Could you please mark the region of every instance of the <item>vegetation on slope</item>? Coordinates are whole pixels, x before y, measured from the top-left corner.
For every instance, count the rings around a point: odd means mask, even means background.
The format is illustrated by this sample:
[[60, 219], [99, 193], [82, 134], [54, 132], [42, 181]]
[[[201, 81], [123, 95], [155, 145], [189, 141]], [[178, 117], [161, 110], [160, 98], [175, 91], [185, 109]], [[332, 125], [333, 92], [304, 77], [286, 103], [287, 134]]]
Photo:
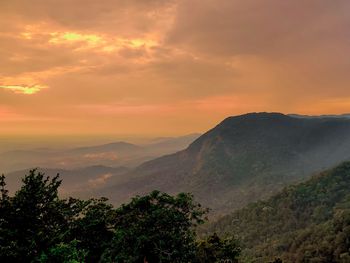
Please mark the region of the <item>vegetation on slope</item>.
[[[62, 200], [58, 196], [58, 189], [61, 183], [58, 177], [51, 179], [34, 170], [24, 177], [22, 188], [11, 197], [7, 191], [4, 176], [0, 177], [0, 262], [142, 262], [173, 262], [211, 263], [226, 260], [233, 262], [279, 262], [322, 262], [350, 262], [350, 162], [347, 162], [304, 183], [288, 187], [268, 200], [254, 203], [223, 218], [208, 227], [210, 235], [204, 235], [200, 240], [196, 234], [196, 227], [206, 221], [207, 210], [194, 201], [192, 195], [183, 193], [173, 196], [155, 190], [147, 195], [134, 197], [129, 203], [116, 208], [109, 204], [105, 198], [85, 200], [71, 198]], [[239, 245], [233, 236], [240, 239]]]
[[228, 216], [224, 217], [210, 226], [210, 231], [217, 232], [222, 234], [239, 235], [244, 249], [243, 255], [247, 262], [265, 262], [279, 256], [285, 262], [350, 262], [350, 161], [311, 179], [304, 183], [288, 187], [268, 200], [254, 203], [243, 209], [239, 210]]

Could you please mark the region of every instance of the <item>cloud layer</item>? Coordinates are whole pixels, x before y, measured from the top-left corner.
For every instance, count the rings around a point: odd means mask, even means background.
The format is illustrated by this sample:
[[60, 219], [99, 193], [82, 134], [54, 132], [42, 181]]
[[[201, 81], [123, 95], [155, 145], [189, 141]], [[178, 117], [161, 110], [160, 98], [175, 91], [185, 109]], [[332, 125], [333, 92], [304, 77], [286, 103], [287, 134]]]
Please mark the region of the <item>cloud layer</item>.
[[298, 1], [260, 0], [109, 0], [102, 1], [87, 0], [2, 0], [0, 4], [0, 114], [0, 133], [52, 133], [77, 134], [82, 133], [107, 134], [173, 135], [206, 130], [226, 116], [253, 111], [274, 111], [316, 114], [349, 112], [350, 98], [349, 84], [350, 56], [350, 2], [346, 0], [327, 1], [323, 0]]

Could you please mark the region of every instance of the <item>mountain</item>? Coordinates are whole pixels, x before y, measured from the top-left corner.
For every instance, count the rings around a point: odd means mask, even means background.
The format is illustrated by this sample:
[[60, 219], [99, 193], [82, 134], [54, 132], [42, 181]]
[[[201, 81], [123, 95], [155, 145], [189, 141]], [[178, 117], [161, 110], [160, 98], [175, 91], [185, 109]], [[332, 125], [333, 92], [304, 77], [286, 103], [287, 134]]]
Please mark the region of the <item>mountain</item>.
[[197, 134], [169, 138], [160, 138], [147, 144], [137, 145], [125, 142], [116, 142], [100, 145], [89, 146], [76, 148], [69, 148], [57, 149], [45, 148], [5, 151], [0, 153], [0, 164], [1, 172], [7, 172], [25, 169], [29, 167], [41, 167], [65, 169], [71, 170], [86, 166], [87, 164], [92, 165], [100, 165], [116, 167], [123, 166], [134, 167], [144, 162], [158, 157], [167, 154], [173, 153], [186, 148], [192, 142], [200, 136]]
[[148, 144], [144, 145], [145, 147], [153, 152], [158, 151], [159, 153], [162, 152], [164, 156], [166, 154], [170, 154], [186, 148], [194, 141], [201, 136], [201, 134], [195, 133], [187, 135], [178, 137], [164, 137], [156, 138], [150, 141]]
[[292, 114], [288, 114], [288, 116], [300, 118], [312, 118], [310, 119], [317, 118], [350, 118], [350, 114], [348, 112], [347, 114], [335, 115], [308, 115]]
[[142, 148], [141, 147], [130, 143], [124, 142], [114, 142], [116, 143], [112, 143], [94, 146], [82, 147], [77, 148], [73, 149], [70, 151], [71, 153], [88, 154], [92, 152], [96, 153], [113, 152], [128, 153], [140, 150]]
[[237, 211], [230, 215], [224, 217], [209, 227], [209, 231], [221, 234], [232, 234], [240, 238], [244, 249], [244, 257], [246, 262], [268, 262], [277, 257], [281, 258], [284, 262], [291, 262], [295, 263], [302, 262], [350, 262], [350, 161], [323, 173], [303, 183], [288, 187], [268, 200], [251, 204], [245, 208]]
[[185, 150], [144, 163], [128, 174], [129, 180], [124, 184], [115, 183], [111, 186], [107, 186], [100, 194], [108, 196], [116, 203], [124, 202], [133, 195], [140, 194], [156, 189], [172, 193], [183, 191], [194, 193], [195, 197], [204, 205], [212, 208], [217, 212], [224, 213], [242, 207], [248, 203], [263, 198], [267, 198], [288, 184], [299, 181], [317, 172], [346, 160], [350, 160], [350, 120], [346, 118], [298, 118], [276, 113], [252, 113], [226, 119], [214, 128], [198, 138]]

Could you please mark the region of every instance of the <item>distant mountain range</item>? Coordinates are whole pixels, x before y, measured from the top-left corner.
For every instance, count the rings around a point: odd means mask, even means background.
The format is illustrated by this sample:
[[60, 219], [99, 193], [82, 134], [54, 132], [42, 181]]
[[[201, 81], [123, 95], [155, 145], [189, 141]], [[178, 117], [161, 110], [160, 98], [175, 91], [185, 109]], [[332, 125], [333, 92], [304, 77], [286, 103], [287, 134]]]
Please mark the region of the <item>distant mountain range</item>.
[[123, 202], [135, 194], [141, 194], [156, 189], [172, 193], [183, 191], [193, 193], [198, 201], [218, 212], [223, 213], [242, 207], [248, 203], [263, 198], [267, 198], [288, 184], [300, 181], [317, 172], [346, 160], [350, 160], [350, 119], [344, 117], [330, 118], [310, 117], [304, 118], [288, 116], [278, 113], [252, 113], [228, 118], [196, 140], [185, 150], [147, 162], [129, 172], [126, 176], [128, 180], [122, 183], [113, 182], [112, 177], [109, 185], [99, 193], [108, 197], [114, 202], [118, 203]]
[[60, 173], [64, 181], [62, 189], [68, 194], [74, 193], [79, 196], [107, 196], [115, 205], [125, 202], [132, 196], [145, 193], [156, 189], [171, 193], [190, 192], [204, 205], [213, 209], [213, 213], [217, 216], [242, 207], [251, 202], [269, 197], [291, 183], [299, 182], [318, 172], [350, 159], [350, 119], [345, 116], [308, 117], [290, 116], [277, 113], [252, 113], [228, 118], [206, 133], [200, 136], [196, 134], [178, 138], [158, 138], [146, 145], [136, 145], [124, 142], [62, 150], [39, 149], [28, 151], [16, 151], [4, 153], [0, 157], [0, 167], [19, 167], [19, 172], [7, 173], [10, 188], [15, 190], [19, 183], [19, 179], [24, 173], [22, 169], [33, 167], [40, 167], [50, 175]]
[[117, 167], [121, 166], [134, 167], [144, 162], [166, 154], [170, 154], [183, 149], [201, 135], [199, 134], [192, 134], [179, 137], [159, 138], [146, 144], [138, 145], [125, 142], [117, 142], [106, 144], [93, 146], [89, 146], [70, 149], [55, 149], [45, 148], [7, 151], [0, 154], [0, 172], [5, 173], [18, 170], [25, 169], [29, 167], [40, 167], [64, 169], [77, 169], [85, 166], [98, 165]]
[[268, 200], [254, 203], [219, 220], [208, 227], [209, 232], [215, 232], [222, 235], [232, 234], [239, 238], [243, 248], [243, 262], [271, 262], [275, 258], [280, 258], [285, 262], [350, 262], [350, 161], [316, 176], [304, 183], [288, 187]]
[[146, 144], [139, 145], [123, 142], [118, 142], [100, 145], [59, 150], [43, 148], [30, 150], [24, 150], [10, 151], [0, 154], [0, 167], [5, 174], [8, 188], [12, 193], [19, 188], [21, 184], [21, 179], [30, 169], [39, 167], [39, 171], [44, 172], [48, 176], [52, 177], [59, 173], [62, 180], [61, 194], [87, 198], [95, 195], [98, 197], [97, 189], [104, 187], [113, 178], [114, 183], [119, 183], [127, 181], [128, 177], [123, 175], [133, 167], [143, 162], [165, 154], [172, 153], [183, 149], [201, 135], [198, 134], [191, 134], [186, 136], [176, 137], [158, 138]]

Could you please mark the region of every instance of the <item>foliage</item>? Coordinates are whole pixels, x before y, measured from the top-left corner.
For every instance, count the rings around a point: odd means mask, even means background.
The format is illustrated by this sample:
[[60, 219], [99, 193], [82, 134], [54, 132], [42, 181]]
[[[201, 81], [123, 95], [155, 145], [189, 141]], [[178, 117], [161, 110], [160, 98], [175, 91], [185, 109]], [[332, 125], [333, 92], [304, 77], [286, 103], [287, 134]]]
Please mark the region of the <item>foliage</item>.
[[[0, 176], [0, 262], [47, 262], [54, 263], [62, 262], [69, 263], [92, 262], [170, 262], [203, 262], [195, 259], [199, 256], [195, 229], [206, 220], [205, 216], [208, 211], [195, 202], [190, 194], [181, 193], [174, 197], [158, 191], [154, 191], [148, 195], [134, 197], [129, 204], [125, 204], [118, 208], [108, 204], [105, 198], [85, 200], [70, 198], [61, 200], [58, 195], [58, 189], [61, 183], [58, 176], [51, 179], [33, 169], [23, 180], [23, 186], [13, 196], [9, 196], [6, 185], [4, 176]], [[217, 246], [215, 252], [218, 258], [227, 257], [236, 257], [240, 251], [234, 240], [226, 239], [222, 240], [212, 237], [207, 239], [210, 244]]]
[[91, 199], [85, 202], [84, 209], [80, 212], [80, 216], [74, 220], [71, 224], [70, 232], [68, 240], [76, 239], [79, 240], [79, 246], [87, 251], [87, 262], [98, 262], [103, 252], [109, 245], [113, 237], [113, 229], [116, 219], [116, 214], [113, 206], [107, 203], [107, 199], [102, 198], [100, 199]]
[[304, 183], [288, 187], [279, 194], [274, 196], [267, 201], [262, 201], [252, 204], [245, 208], [237, 211], [230, 215], [224, 217], [209, 227], [211, 232], [229, 233], [240, 237], [244, 249], [242, 257], [253, 262], [267, 262], [278, 256], [284, 262], [349, 262], [350, 256], [350, 161], [321, 174]]
[[[155, 190], [147, 195], [134, 197], [129, 203], [115, 209], [105, 198], [85, 200], [71, 198], [61, 199], [58, 195], [58, 189], [61, 183], [58, 176], [51, 179], [34, 170], [23, 178], [23, 187], [12, 196], [8, 194], [4, 176], [0, 176], [0, 262], [64, 262], [69, 263], [92, 262], [151, 262], [190, 262], [194, 263], [225, 262], [268, 262], [278, 263], [285, 262], [350, 262], [350, 161], [322, 174], [304, 183], [288, 187], [268, 200], [255, 203], [224, 217], [210, 226], [208, 231], [214, 233], [198, 241], [195, 228], [206, 220], [205, 216], [208, 211], [195, 202], [192, 195], [183, 193], [173, 196]], [[240, 237], [240, 244], [234, 237]]]
[[215, 233], [209, 236], [205, 239], [199, 242], [197, 246], [197, 252], [196, 263], [203, 263], [222, 262], [227, 261], [232, 262], [236, 262], [241, 250], [237, 240], [232, 237], [222, 239]]
[[33, 169], [23, 178], [23, 187], [11, 198], [5, 188], [5, 176], [0, 177], [0, 262], [24, 262], [39, 261], [44, 262], [45, 258], [49, 258], [49, 262], [56, 262], [51, 258], [59, 258], [59, 254], [70, 260], [97, 262], [113, 236], [112, 226], [115, 212], [113, 207], [106, 203], [107, 199], [92, 199], [85, 201], [72, 198], [62, 200], [58, 196], [58, 188], [61, 183], [58, 176], [51, 179]]
[[[61, 182], [58, 180], [58, 176], [54, 177], [51, 181], [40, 173], [36, 174], [35, 170], [31, 170], [29, 175], [24, 177], [22, 188], [13, 197], [9, 197], [6, 191], [2, 190], [0, 224], [1, 239], [0, 240], [0, 257], [1, 261], [23, 262], [29, 259], [33, 259], [56, 242], [60, 235], [59, 231], [64, 231], [66, 228], [67, 216], [66, 212], [67, 204], [63, 200], [59, 200], [57, 194], [57, 190]], [[2, 177], [1, 183], [5, 188], [4, 178]]]
[[193, 198], [191, 195], [182, 193], [174, 197], [158, 191], [154, 191], [148, 195], [141, 197], [135, 197], [129, 204], [121, 206], [116, 212], [116, 220], [115, 234], [110, 247], [104, 255], [104, 262], [141, 262], [146, 259], [149, 262], [188, 262], [194, 259], [195, 255], [195, 236], [194, 227], [198, 224], [204, 223], [203, 217], [207, 211], [198, 204], [193, 202]]
[[48, 253], [43, 252], [42, 254], [38, 260], [39, 263], [44, 263], [48, 262], [53, 263], [84, 263], [87, 256], [87, 251], [83, 250], [77, 248], [78, 241], [74, 240], [67, 244], [63, 243], [60, 243], [53, 247], [49, 249]]

